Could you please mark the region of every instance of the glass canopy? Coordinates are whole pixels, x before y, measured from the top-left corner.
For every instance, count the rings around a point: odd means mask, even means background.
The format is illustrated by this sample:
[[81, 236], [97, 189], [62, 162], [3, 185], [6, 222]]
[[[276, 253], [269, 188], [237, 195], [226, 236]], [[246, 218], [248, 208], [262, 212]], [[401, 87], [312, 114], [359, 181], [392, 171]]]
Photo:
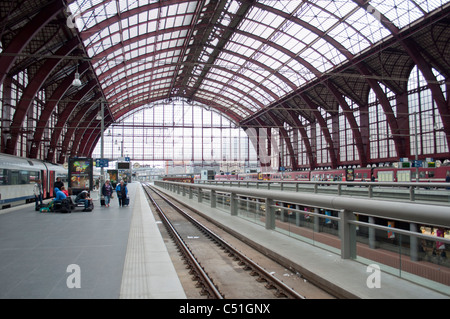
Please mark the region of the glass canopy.
[[283, 1], [263, 0], [251, 2], [231, 0], [177, 1], [122, 0], [115, 1], [76, 0], [69, 5], [94, 68], [113, 113], [117, 118], [136, 108], [162, 99], [183, 98], [197, 101], [228, 113], [236, 120], [243, 119], [271, 104], [326, 72], [330, 72], [343, 63], [391, 35], [392, 27], [399, 30], [412, 24], [448, 1], [444, 0], [377, 0], [367, 1], [321, 0]]

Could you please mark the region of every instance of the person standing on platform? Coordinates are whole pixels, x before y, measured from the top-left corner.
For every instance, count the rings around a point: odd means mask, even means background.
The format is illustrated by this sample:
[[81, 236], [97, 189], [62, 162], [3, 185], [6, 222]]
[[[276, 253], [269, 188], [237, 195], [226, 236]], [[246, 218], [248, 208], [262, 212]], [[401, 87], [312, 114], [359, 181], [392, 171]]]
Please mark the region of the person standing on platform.
[[123, 180], [122, 181], [121, 179], [120, 184], [117, 185], [116, 190], [119, 203], [119, 206], [123, 206], [122, 207], [126, 205], [127, 197], [128, 190]]
[[102, 188], [102, 194], [104, 197], [105, 203], [105, 207], [109, 207], [110, 201], [113, 191], [112, 185], [110, 184], [110, 180], [106, 180], [105, 183]]
[[[57, 178], [54, 184], [54, 189], [58, 188], [60, 191], [62, 188], [63, 185], [64, 187], [64, 183], [62, 182], [60, 177], [57, 177]], [[56, 191], [55, 192], [56, 194]]]
[[[43, 206], [43, 202], [42, 189], [41, 181], [38, 179], [35, 184], [33, 190], [35, 198], [35, 209], [38, 210], [39, 206]], [[39, 201], [39, 205], [38, 203]]]

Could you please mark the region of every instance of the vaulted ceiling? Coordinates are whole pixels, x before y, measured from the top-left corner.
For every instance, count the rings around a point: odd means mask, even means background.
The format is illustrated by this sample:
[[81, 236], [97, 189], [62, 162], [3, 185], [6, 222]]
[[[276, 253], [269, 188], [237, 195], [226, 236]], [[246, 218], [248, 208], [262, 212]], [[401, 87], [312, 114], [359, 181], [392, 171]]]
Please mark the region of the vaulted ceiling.
[[[123, 0], [116, 1], [74, 0], [32, 0], [28, 1], [1, 1], [0, 6], [1, 53], [0, 58], [0, 83], [4, 86], [17, 85], [17, 75], [26, 71], [27, 79], [20, 96], [2, 96], [2, 102], [12, 105], [9, 121], [2, 121], [2, 152], [14, 154], [22, 133], [31, 136], [28, 157], [36, 157], [51, 115], [57, 113], [57, 122], [48, 141], [46, 159], [63, 163], [66, 155], [89, 155], [100, 136], [100, 122], [96, 117], [103, 103], [106, 127], [138, 107], [162, 100], [184, 99], [198, 102], [217, 109], [243, 127], [266, 126], [283, 127], [283, 122], [301, 128], [304, 122], [323, 122], [320, 110], [332, 113], [341, 108], [348, 113], [348, 122], [359, 132], [346, 97], [361, 106], [367, 104], [367, 96], [372, 89], [387, 110], [389, 103], [380, 83], [401, 96], [407, 89], [407, 78], [412, 68], [418, 65], [439, 103], [439, 112], [448, 114], [448, 103], [439, 96], [438, 84], [431, 70], [436, 69], [448, 79], [450, 71], [450, 55], [449, 0], [357, 0], [247, 1], [243, 0], [163, 1]], [[24, 121], [37, 102], [42, 107], [34, 133], [24, 131]], [[79, 73], [82, 84], [79, 88], [71, 85], [75, 73]], [[444, 129], [450, 137], [450, 122], [444, 121]], [[388, 117], [389, 124], [395, 129], [397, 119]], [[355, 134], [355, 139], [362, 139], [361, 135]]]

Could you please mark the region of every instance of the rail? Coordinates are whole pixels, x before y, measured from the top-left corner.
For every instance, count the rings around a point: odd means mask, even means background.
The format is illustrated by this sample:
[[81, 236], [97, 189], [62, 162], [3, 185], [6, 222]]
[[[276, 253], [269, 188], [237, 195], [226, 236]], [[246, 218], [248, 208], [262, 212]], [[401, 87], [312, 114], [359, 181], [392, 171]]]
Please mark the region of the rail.
[[[273, 230], [281, 224], [276, 222], [276, 218], [280, 218], [280, 211], [287, 211], [300, 215], [308, 215], [309, 220], [314, 220], [314, 230], [318, 224], [318, 220], [326, 219], [336, 224], [338, 238], [341, 247], [337, 247], [342, 259], [357, 259], [357, 229], [361, 230], [362, 226], [368, 228], [367, 246], [372, 249], [369, 253], [369, 260], [375, 251], [375, 233], [380, 231], [393, 233], [400, 237], [406, 234], [405, 240], [399, 244], [400, 254], [408, 254], [411, 262], [418, 261], [419, 250], [422, 255], [422, 240], [432, 244], [436, 247], [437, 243], [443, 244], [448, 248], [450, 244], [450, 239], [420, 232], [417, 226], [426, 225], [440, 227], [448, 229], [450, 225], [450, 211], [448, 206], [435, 204], [431, 205], [422, 204], [415, 202], [403, 202], [387, 200], [349, 197], [334, 195], [315, 194], [299, 192], [289, 192], [278, 190], [219, 186], [207, 184], [190, 184], [155, 181], [155, 185], [191, 198], [197, 197], [198, 202], [207, 201], [211, 207], [216, 207], [220, 204], [222, 209], [227, 209], [232, 216], [243, 215], [242, 211], [249, 207], [249, 205], [257, 206], [259, 211], [258, 222], [268, 230]], [[381, 225], [375, 223], [376, 218], [405, 222], [410, 225], [409, 230]], [[337, 216], [325, 215], [321, 213], [322, 209], [335, 211]], [[409, 252], [404, 246], [407, 237], [409, 242]], [[435, 267], [443, 271], [449, 272], [449, 268], [443, 267]], [[303, 211], [300, 206], [313, 208], [313, 210]], [[361, 215], [366, 216], [369, 222], [361, 221]], [[400, 263], [403, 268], [407, 263], [402, 260]], [[450, 274], [446, 274], [447, 286]], [[292, 205], [286, 207], [287, 203]]]
[[[250, 269], [252, 269], [252, 276], [258, 275], [261, 278], [258, 280], [267, 282], [269, 287], [277, 289], [279, 296], [288, 296], [295, 299], [305, 299], [305, 297], [295, 291], [274, 276], [269, 272], [240, 252], [205, 226], [188, 214], [169, 199], [156, 190], [151, 187], [148, 187], [153, 191], [172, 207], [186, 218], [203, 232], [208, 234], [207, 236], [222, 247], [237, 260], [246, 265]], [[161, 208], [151, 194], [146, 190], [145, 190], [148, 196], [156, 207], [161, 217], [179, 244], [181, 248], [189, 258], [196, 269], [195, 270], [202, 278], [205, 282], [206, 288], [209, 292], [209, 294], [217, 299], [224, 299], [221, 293], [197, 261], [176, 230]]]
[[177, 242], [178, 246], [183, 253], [187, 257], [186, 261], [197, 275], [198, 281], [199, 279], [199, 284], [203, 286], [204, 291], [212, 298], [219, 299], [223, 299], [223, 296], [211, 280], [190, 250], [178, 233], [173, 225], [170, 221], [166, 216], [161, 208], [153, 197], [148, 190], [144, 188], [145, 192], [156, 208], [160, 217], [175, 241]]

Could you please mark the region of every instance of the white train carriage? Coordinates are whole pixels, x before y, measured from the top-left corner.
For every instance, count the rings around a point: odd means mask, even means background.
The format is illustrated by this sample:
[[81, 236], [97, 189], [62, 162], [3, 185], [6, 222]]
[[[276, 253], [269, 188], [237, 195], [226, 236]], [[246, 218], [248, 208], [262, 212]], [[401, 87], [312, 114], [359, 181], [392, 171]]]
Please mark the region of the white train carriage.
[[65, 170], [59, 165], [47, 163], [40, 160], [23, 158], [5, 154], [0, 154], [0, 207], [1, 209], [19, 205], [35, 201], [33, 190], [34, 185], [38, 179], [41, 180], [43, 191], [43, 199], [54, 197], [54, 191], [53, 186], [57, 176], [61, 177], [61, 180], [67, 180], [67, 170]]

